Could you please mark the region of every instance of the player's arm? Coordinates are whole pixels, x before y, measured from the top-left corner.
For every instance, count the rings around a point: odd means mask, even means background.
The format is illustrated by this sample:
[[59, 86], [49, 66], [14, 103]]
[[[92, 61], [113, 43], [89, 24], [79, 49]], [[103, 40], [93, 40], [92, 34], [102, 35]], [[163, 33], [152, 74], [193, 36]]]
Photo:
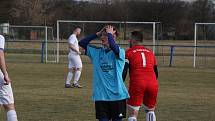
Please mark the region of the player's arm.
[[157, 80], [158, 78], [158, 69], [157, 65], [154, 65], [154, 70]]
[[114, 53], [118, 56], [119, 56], [119, 47], [115, 42], [114, 37], [113, 39], [113, 34], [116, 32], [114, 31], [112, 26], [108, 26], [106, 29], [106, 31], [108, 34], [108, 38], [109, 46]]
[[6, 69], [5, 58], [3, 49], [0, 49], [0, 68], [4, 76], [4, 79], [6, 83], [4, 84], [9, 84], [11, 81], [9, 77]]
[[80, 46], [85, 49], [86, 52], [87, 46], [90, 42], [91, 41], [97, 38], [99, 36], [97, 34], [93, 34], [91, 35], [90, 35], [79, 41], [78, 45], [79, 43], [79, 47]]
[[[124, 69], [123, 68], [122, 79], [123, 79], [123, 81], [125, 81], [127, 75], [127, 72], [129, 67], [129, 63], [127, 61], [125, 62]], [[126, 59], [127, 60], [127, 59]]]
[[81, 54], [81, 52], [77, 50], [73, 44], [69, 43], [69, 48], [71, 49], [78, 54]]
[[119, 56], [119, 46], [116, 44], [114, 39], [113, 38], [112, 34], [108, 33], [108, 39], [109, 45], [112, 51], [118, 56]]
[[101, 30], [94, 34], [88, 36], [83, 39], [79, 42], [79, 46], [81, 46], [84, 50], [85, 48], [85, 52], [86, 52], [87, 46], [90, 42], [91, 41], [101, 36], [102, 32], [103, 32], [105, 28], [104, 26]]
[[154, 60], [153, 58], [154, 62], [154, 72], [156, 76], [156, 79], [158, 79], [158, 69], [156, 59], [155, 55], [153, 53]]

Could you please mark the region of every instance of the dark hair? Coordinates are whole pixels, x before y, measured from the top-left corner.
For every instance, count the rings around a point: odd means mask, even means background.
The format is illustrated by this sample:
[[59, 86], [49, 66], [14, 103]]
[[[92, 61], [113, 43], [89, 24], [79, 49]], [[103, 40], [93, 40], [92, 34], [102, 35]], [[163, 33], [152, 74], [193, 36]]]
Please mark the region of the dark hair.
[[143, 41], [143, 34], [139, 31], [134, 31], [132, 32], [131, 33], [131, 39], [141, 42]]
[[103, 31], [101, 34], [101, 36], [108, 36], [106, 31]]
[[82, 28], [81, 26], [75, 26], [73, 30], [74, 31], [79, 28], [79, 29], [83, 29]]
[[117, 32], [115, 32], [116, 37], [120, 36], [119, 35], [119, 33], [116, 27], [113, 26], [113, 30]]

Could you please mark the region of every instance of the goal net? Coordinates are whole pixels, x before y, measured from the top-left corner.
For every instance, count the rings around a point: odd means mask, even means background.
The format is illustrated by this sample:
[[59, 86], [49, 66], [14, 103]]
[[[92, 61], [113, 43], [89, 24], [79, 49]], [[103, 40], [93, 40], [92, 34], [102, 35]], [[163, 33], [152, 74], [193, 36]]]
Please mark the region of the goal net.
[[[144, 40], [143, 44], [150, 48], [155, 52], [156, 52], [156, 46], [154, 45], [158, 44], [158, 27], [159, 23], [157, 22], [131, 22], [111, 21], [76, 21], [62, 20], [58, 20], [57, 23], [57, 39], [58, 45], [57, 58], [57, 62], [65, 62], [67, 61], [68, 47], [67, 40], [72, 33], [75, 27], [80, 26], [82, 29], [81, 35], [78, 39], [84, 38], [86, 36], [97, 32], [105, 26], [109, 24], [115, 26], [118, 30], [120, 34], [116, 41], [121, 47], [125, 48], [125, 49], [129, 47], [128, 39], [131, 32], [132, 31], [137, 30], [142, 32], [144, 36]], [[101, 42], [99, 41], [93, 41], [94, 44], [98, 44]]]
[[195, 23], [194, 43], [194, 50], [193, 63], [193, 67], [210, 67], [215, 68], [214, 62], [215, 62], [215, 28], [215, 23]]
[[5, 46], [7, 59], [8, 61], [27, 62], [56, 62], [56, 40], [54, 40], [53, 32], [53, 28], [52, 27], [42, 26], [20, 26], [5, 24], [1, 24], [0, 27], [1, 30], [6, 39], [6, 42]]

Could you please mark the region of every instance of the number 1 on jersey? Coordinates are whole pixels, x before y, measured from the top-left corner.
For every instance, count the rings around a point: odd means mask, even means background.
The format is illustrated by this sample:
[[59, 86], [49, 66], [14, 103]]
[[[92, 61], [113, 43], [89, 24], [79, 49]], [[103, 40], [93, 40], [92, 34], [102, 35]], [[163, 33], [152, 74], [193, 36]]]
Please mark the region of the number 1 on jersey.
[[146, 67], [146, 60], [144, 52], [142, 52], [141, 55], [142, 55], [143, 67]]

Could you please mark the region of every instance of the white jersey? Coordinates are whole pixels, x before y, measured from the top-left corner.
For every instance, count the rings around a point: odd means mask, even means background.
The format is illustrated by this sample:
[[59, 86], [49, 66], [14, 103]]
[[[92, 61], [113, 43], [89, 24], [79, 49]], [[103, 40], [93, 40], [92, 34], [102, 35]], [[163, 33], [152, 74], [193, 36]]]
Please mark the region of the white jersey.
[[[0, 105], [5, 104], [13, 104], [14, 102], [13, 92], [12, 91], [11, 84], [8, 85], [4, 85], [4, 77], [2, 71], [0, 71]], [[1, 34], [0, 36], [0, 51], [4, 50], [5, 40], [5, 39]]]
[[[69, 66], [67, 67], [71, 68], [75, 67], [78, 68], [82, 68], [82, 62], [79, 54], [76, 53], [78, 52], [76, 52], [71, 49], [70, 48], [70, 52], [68, 56], [69, 64]], [[78, 39], [77, 38], [75, 34], [74, 34], [70, 35], [70, 36], [68, 40], [68, 43], [73, 45], [75, 48], [75, 49], [79, 51]]]
[[[0, 36], [0, 51], [3, 51], [4, 49], [5, 42], [5, 38], [1, 35]], [[0, 86], [4, 85], [4, 79], [3, 81], [4, 77], [4, 76], [1, 70], [0, 71]]]
[[[70, 35], [70, 36], [68, 40], [68, 43], [74, 45], [75, 49], [79, 51], [78, 39], [77, 38], [75, 34], [74, 34]], [[77, 53], [71, 49], [70, 50], [70, 54], [74, 54], [77, 55]]]
[[[5, 39], [1, 34], [0, 36], [0, 50], [4, 50], [5, 43]], [[0, 72], [0, 78], [4, 77], [3, 76], [3, 74], [1, 70]]]
[[5, 40], [5, 39], [1, 34], [0, 36], [0, 49], [4, 50]]

